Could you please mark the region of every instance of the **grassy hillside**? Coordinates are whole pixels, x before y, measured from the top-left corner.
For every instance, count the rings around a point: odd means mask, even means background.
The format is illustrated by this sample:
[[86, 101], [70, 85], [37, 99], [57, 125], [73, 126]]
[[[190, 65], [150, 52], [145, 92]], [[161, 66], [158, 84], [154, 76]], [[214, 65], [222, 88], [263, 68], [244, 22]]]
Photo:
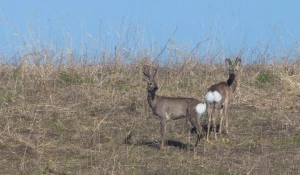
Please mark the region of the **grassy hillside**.
[[[202, 142], [198, 147], [196, 152], [185, 149], [186, 137], [185, 120], [179, 120], [168, 124], [168, 142], [170, 146], [164, 150], [159, 150], [160, 130], [159, 121], [153, 117], [146, 100], [146, 84], [142, 76], [142, 68], [145, 63], [149, 64], [149, 60], [138, 59], [130, 64], [114, 61], [101, 64], [54, 64], [50, 61], [42, 64], [31, 63], [25, 59], [16, 65], [2, 65], [0, 77], [0, 174], [156, 174], [286, 174], [300, 174], [300, 152], [300, 66], [298, 61], [293, 64], [250, 64], [241, 66], [240, 83], [229, 110], [229, 120], [230, 134], [216, 140], [211, 139], [212, 143], [207, 144], [207, 154], [202, 154]], [[203, 101], [205, 91], [210, 85], [228, 79], [225, 64], [203, 64], [195, 60], [186, 60], [160, 66], [158, 72], [157, 79], [159, 87], [158, 94], [169, 96], [193, 97]], [[191, 141], [193, 145], [197, 135], [191, 135]], [[247, 58], [242, 58], [242, 63], [246, 62]]]

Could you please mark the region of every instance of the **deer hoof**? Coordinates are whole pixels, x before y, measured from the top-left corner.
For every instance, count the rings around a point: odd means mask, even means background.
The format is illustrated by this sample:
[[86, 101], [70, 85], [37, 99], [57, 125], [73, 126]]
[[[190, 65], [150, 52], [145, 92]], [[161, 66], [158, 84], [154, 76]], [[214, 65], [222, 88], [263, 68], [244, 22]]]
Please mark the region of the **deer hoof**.
[[208, 139], [206, 139], [206, 142], [212, 145], [214, 144]]

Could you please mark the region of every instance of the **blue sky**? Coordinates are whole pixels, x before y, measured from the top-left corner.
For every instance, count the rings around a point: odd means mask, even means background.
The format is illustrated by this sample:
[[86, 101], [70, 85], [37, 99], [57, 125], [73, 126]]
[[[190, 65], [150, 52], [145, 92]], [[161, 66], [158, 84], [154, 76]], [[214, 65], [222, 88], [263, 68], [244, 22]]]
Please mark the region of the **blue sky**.
[[82, 52], [86, 50], [111, 51], [116, 46], [128, 51], [148, 49], [157, 53], [162, 49], [171, 35], [171, 41], [169, 47], [175, 46], [179, 48], [186, 48], [191, 51], [199, 42], [208, 40], [200, 45], [207, 52], [214, 49], [222, 48], [226, 55], [234, 54], [242, 49], [250, 50], [268, 45], [273, 50], [294, 48], [300, 38], [300, 22], [299, 13], [300, 1], [294, 0], [284, 1], [276, 0], [254, 1], [238, 0], [211, 1], [191, 0], [179, 1], [171, 0], [153, 0], [149, 1], [137, 0], [109, 0], [104, 1], [90, 0], [81, 1], [35, 0], [1, 0], [0, 7], [0, 54], [12, 54], [16, 52], [26, 52], [34, 47], [38, 47], [41, 43], [50, 47], [56, 48], [63, 47]]

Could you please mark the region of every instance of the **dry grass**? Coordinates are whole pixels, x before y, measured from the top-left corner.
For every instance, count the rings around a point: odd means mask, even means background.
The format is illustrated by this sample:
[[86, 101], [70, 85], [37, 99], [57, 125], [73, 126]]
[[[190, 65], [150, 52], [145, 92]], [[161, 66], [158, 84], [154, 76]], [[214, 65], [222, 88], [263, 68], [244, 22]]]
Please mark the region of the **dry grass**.
[[[300, 65], [294, 63], [292, 73], [288, 66], [277, 65], [245, 65], [241, 71], [240, 84], [229, 111], [230, 123], [230, 135], [211, 142], [207, 147], [207, 152], [204, 156], [201, 151], [202, 144], [197, 148], [197, 152], [189, 151], [183, 148], [186, 141], [186, 133], [184, 122], [180, 120], [169, 124], [168, 141], [170, 145], [166, 150], [158, 150], [159, 137], [159, 121], [153, 118], [146, 101], [145, 83], [142, 78], [141, 70], [144, 60], [132, 64], [103, 64], [90, 66], [82, 65], [78, 66], [72, 65], [54, 66], [50, 64], [36, 65], [23, 63], [18, 66], [2, 66], [0, 78], [0, 100], [1, 104], [0, 113], [0, 174], [180, 174], [299, 174], [300, 154], [300, 122], [299, 118], [300, 108]], [[226, 71], [223, 65], [202, 65], [198, 63], [190, 62], [181, 66], [177, 64], [165, 66], [158, 71], [159, 95], [193, 97], [203, 100], [204, 90], [212, 84], [226, 79]], [[195, 135], [192, 135], [192, 141], [195, 142]], [[127, 138], [129, 132], [131, 137]]]

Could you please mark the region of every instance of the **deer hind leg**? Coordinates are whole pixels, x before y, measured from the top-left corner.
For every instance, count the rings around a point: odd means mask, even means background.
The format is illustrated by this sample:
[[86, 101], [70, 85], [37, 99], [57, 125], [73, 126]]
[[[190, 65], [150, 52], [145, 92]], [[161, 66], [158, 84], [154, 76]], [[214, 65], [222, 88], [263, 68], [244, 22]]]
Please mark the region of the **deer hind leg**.
[[225, 133], [228, 134], [229, 133], [228, 122], [228, 105], [227, 103], [224, 107], [225, 119], [224, 117], [225, 123]]
[[191, 127], [191, 123], [190, 123], [188, 118], [190, 117], [188, 115], [186, 118], [187, 135], [187, 150], [191, 149], [190, 148], [190, 135], [191, 129], [190, 131]]
[[216, 120], [215, 122], [216, 118], [217, 117], [212, 117], [213, 127], [214, 135], [214, 139], [217, 139], [216, 124]]
[[203, 154], [205, 154], [205, 136], [206, 138], [205, 133], [206, 132], [205, 129], [203, 127], [199, 126], [198, 117], [199, 116], [194, 116], [189, 119], [189, 120], [191, 124], [195, 129], [197, 134], [197, 138], [196, 142], [194, 146], [194, 153], [196, 150], [198, 149], [196, 149], [200, 140], [203, 140]]
[[222, 107], [220, 110], [219, 116], [220, 114], [220, 120], [218, 133], [221, 134], [222, 133], [223, 119], [224, 116], [223, 109]]
[[195, 144], [195, 148], [197, 146], [200, 139], [201, 139], [200, 135], [201, 133], [200, 128], [198, 124], [198, 117], [196, 116], [191, 117], [189, 119], [189, 123], [195, 128], [197, 135], [197, 139]]
[[207, 137], [209, 137], [209, 133], [211, 128], [211, 123], [212, 121], [212, 125], [214, 134], [214, 139], [215, 139], [217, 138], [216, 133], [216, 126], [214, 114], [216, 106], [216, 105], [215, 103], [211, 104], [213, 105], [212, 107], [211, 114], [209, 116], [209, 120], [207, 130]]
[[210, 130], [211, 122], [214, 109], [213, 108], [215, 107], [208, 107], [207, 110], [208, 108], [208, 113], [207, 111], [208, 116], [207, 131], [206, 138], [207, 142], [209, 140]]

